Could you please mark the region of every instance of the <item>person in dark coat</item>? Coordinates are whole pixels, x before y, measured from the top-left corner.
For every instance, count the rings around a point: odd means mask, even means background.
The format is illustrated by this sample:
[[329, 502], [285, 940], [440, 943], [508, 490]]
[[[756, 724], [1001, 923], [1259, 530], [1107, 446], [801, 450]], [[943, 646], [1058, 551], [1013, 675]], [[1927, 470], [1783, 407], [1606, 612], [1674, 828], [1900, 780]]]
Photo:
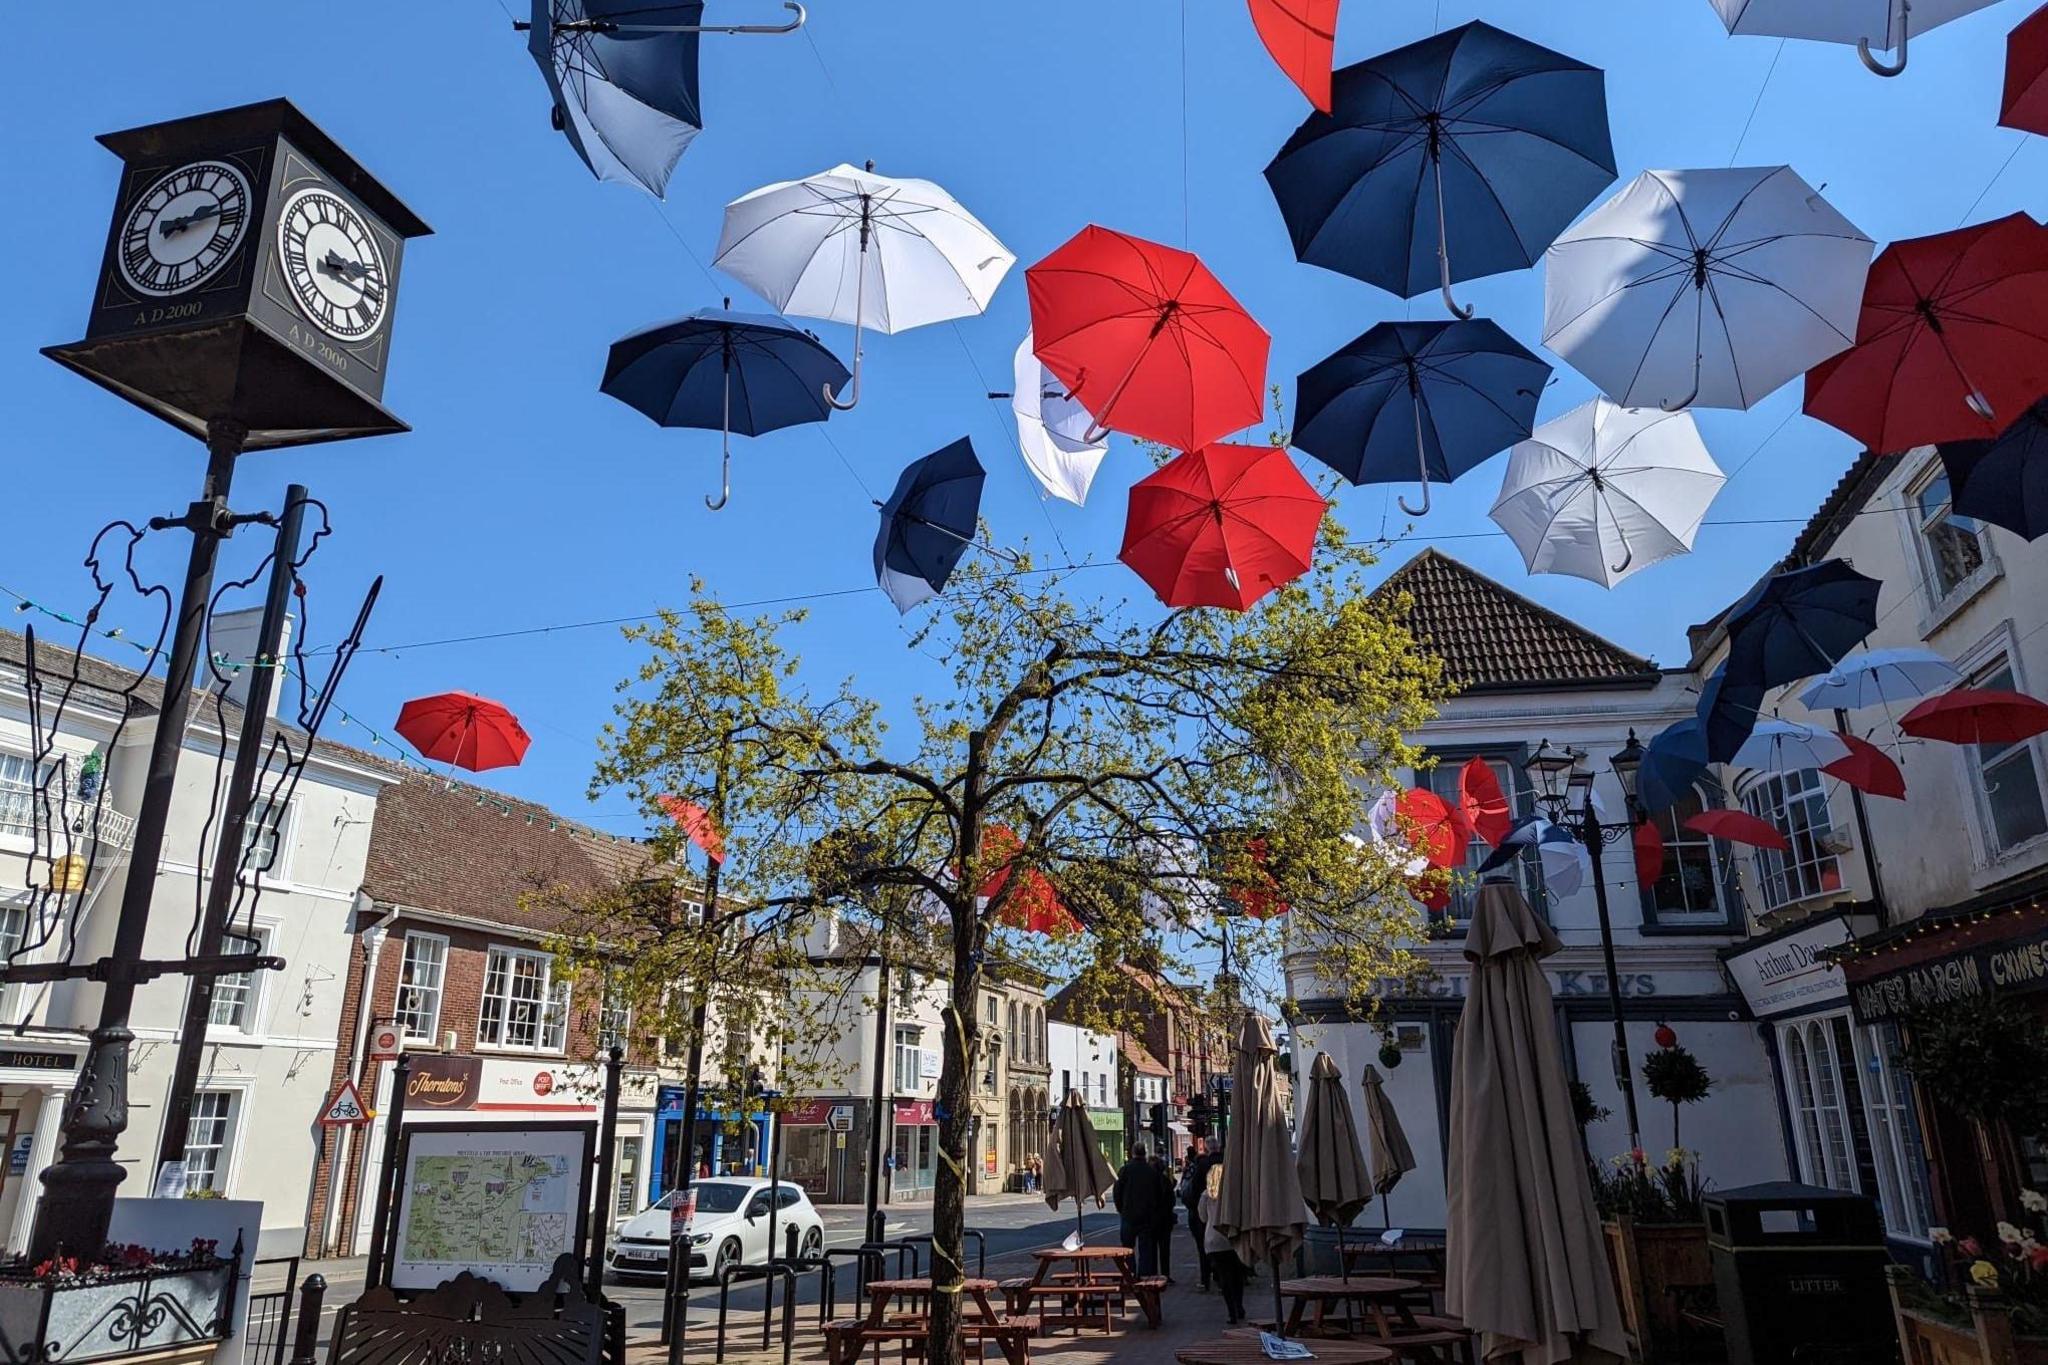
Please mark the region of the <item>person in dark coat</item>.
[[1157, 1222], [1161, 1180], [1148, 1159], [1144, 1144], [1133, 1144], [1131, 1156], [1119, 1171], [1113, 1187], [1112, 1200], [1119, 1214], [1121, 1244], [1136, 1251], [1136, 1273], [1141, 1276], [1155, 1275], [1157, 1241], [1152, 1232]]
[[1212, 1264], [1205, 1242], [1206, 1225], [1201, 1214], [1201, 1197], [1204, 1191], [1208, 1172], [1221, 1158], [1209, 1150], [1190, 1155], [1177, 1191], [1180, 1203], [1187, 1209], [1189, 1226], [1198, 1258], [1199, 1289], [1207, 1293], [1212, 1287]]
[[1176, 1183], [1170, 1168], [1160, 1156], [1153, 1156], [1152, 1163], [1158, 1185], [1158, 1208], [1152, 1230], [1156, 1251], [1157, 1273], [1164, 1276], [1169, 1285], [1174, 1283], [1171, 1273], [1171, 1246], [1178, 1219], [1176, 1200]]

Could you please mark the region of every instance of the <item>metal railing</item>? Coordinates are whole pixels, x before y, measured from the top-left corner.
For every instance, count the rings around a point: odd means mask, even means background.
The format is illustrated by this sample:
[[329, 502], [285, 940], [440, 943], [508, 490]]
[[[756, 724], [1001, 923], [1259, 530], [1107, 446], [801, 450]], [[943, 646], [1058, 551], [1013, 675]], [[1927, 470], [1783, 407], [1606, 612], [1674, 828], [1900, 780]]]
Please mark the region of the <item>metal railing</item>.
[[247, 1365], [286, 1365], [295, 1294], [298, 1286], [299, 1257], [260, 1258], [253, 1263], [252, 1272], [268, 1267], [284, 1266], [282, 1289], [255, 1291], [251, 1293], [245, 1330], [246, 1344], [244, 1358]]
[[55, 857], [84, 852], [86, 842], [97, 842], [105, 851], [125, 851], [132, 842], [135, 824], [133, 816], [113, 807], [108, 793], [103, 790], [88, 798], [80, 793], [76, 776], [68, 773], [62, 778], [52, 777], [45, 785], [16, 776], [0, 778], [0, 834], [36, 840], [39, 850]]

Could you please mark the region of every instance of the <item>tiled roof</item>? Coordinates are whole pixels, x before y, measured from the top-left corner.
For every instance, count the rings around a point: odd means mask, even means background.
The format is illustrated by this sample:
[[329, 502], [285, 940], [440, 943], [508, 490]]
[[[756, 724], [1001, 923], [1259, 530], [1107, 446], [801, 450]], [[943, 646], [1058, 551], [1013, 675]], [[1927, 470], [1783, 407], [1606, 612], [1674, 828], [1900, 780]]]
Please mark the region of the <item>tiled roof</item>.
[[1143, 1043], [1127, 1035], [1120, 1035], [1120, 1044], [1123, 1055], [1136, 1074], [1164, 1076], [1171, 1075], [1170, 1070], [1153, 1055]]
[[1660, 676], [1652, 660], [1630, 653], [1431, 547], [1404, 565], [1374, 592], [1376, 596], [1407, 593], [1413, 601], [1405, 622], [1420, 643], [1443, 659], [1447, 675], [1463, 692], [1625, 684], [1649, 686]]

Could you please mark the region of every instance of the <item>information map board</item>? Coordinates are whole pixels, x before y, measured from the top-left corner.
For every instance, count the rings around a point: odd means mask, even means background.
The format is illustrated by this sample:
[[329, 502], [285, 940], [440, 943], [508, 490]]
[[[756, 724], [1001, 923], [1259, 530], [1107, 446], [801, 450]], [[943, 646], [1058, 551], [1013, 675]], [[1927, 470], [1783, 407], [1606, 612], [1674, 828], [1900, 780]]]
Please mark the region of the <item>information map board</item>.
[[395, 1290], [430, 1289], [466, 1270], [494, 1282], [513, 1293], [534, 1291], [546, 1283], [558, 1257], [568, 1252], [583, 1262], [596, 1134], [595, 1123], [406, 1124], [398, 1157], [398, 1211], [388, 1283]]

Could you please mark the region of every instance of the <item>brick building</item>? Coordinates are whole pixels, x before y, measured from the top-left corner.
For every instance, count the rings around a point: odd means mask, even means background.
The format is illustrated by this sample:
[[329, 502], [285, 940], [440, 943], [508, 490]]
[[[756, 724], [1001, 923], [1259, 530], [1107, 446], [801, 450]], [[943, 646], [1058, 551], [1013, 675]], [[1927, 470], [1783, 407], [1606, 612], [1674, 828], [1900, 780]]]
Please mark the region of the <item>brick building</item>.
[[[1192, 1135], [1188, 1120], [1191, 1103], [1198, 1094], [1214, 1097], [1216, 1081], [1231, 1074], [1232, 1046], [1216, 1016], [1202, 1003], [1194, 988], [1171, 980], [1148, 968], [1126, 962], [1119, 967], [1132, 989], [1116, 1006], [1125, 1035], [1141, 1045], [1142, 1055], [1165, 1068], [1171, 1157], [1183, 1156]], [[1082, 998], [1086, 985], [1074, 982], [1052, 996], [1051, 1016], [1063, 1022], [1082, 1023], [1088, 1017], [1090, 1001]], [[1151, 1116], [1142, 1108], [1134, 1116], [1135, 1126], [1143, 1126]]]

